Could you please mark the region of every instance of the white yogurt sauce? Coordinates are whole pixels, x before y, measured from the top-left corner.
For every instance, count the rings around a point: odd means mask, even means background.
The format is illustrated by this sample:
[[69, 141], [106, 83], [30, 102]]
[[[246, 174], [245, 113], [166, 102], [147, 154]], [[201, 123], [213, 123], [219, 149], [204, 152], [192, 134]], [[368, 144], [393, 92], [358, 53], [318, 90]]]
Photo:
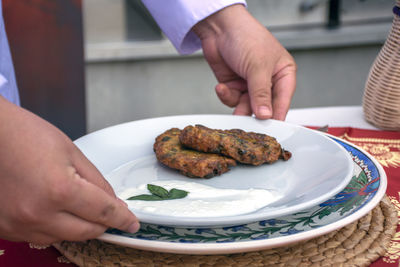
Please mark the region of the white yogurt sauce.
[[281, 195], [274, 191], [263, 189], [247, 189], [243, 190], [233, 189], [221, 189], [194, 182], [188, 182], [176, 180], [167, 180], [165, 181], [154, 181], [150, 183], [163, 187], [168, 190], [174, 188], [184, 190], [190, 193], [184, 198], [180, 199], [156, 201], [126, 200], [130, 197], [142, 194], [151, 194], [147, 188], [147, 184], [142, 184], [136, 187], [127, 188], [117, 195], [126, 202], [131, 210], [160, 215], [179, 217], [214, 217], [231, 216], [249, 213], [253, 212], [281, 198]]

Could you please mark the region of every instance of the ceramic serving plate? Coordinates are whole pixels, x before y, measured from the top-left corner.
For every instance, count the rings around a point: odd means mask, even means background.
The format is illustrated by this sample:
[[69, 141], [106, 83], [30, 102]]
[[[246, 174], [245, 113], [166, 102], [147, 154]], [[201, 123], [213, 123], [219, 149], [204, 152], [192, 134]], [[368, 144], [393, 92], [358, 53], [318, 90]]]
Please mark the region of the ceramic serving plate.
[[[210, 128], [225, 129], [239, 128], [244, 130], [267, 134], [276, 138], [286, 150], [292, 151], [292, 158], [288, 161], [279, 161], [272, 164], [266, 164], [259, 166], [237, 165], [223, 175], [209, 179], [195, 179], [196, 183], [200, 183], [215, 188], [245, 190], [251, 188], [271, 190], [278, 193], [280, 197], [273, 202], [255, 211], [231, 216], [214, 216], [194, 217], [180, 216], [178, 211], [175, 215], [161, 215], [157, 212], [132, 210], [140, 220], [144, 223], [176, 227], [209, 227], [230, 226], [275, 218], [301, 211], [321, 203], [340, 192], [351, 180], [354, 170], [354, 164], [348, 152], [339, 144], [323, 134], [303, 127], [273, 120], [261, 121], [251, 117], [224, 115], [188, 115], [157, 118], [131, 122], [104, 129], [87, 135], [74, 142], [109, 181], [117, 195], [127, 188], [159, 181], [175, 180], [184, 181], [194, 181], [194, 180], [162, 165], [156, 159], [152, 148], [156, 136], [173, 127], [183, 128], [188, 125], [201, 124]], [[218, 201], [228, 200], [223, 196], [216, 196]]]
[[289, 215], [228, 227], [202, 228], [181, 228], [150, 224], [142, 224], [140, 231], [134, 234], [130, 234], [113, 229], [109, 230], [99, 238], [100, 240], [134, 248], [153, 251], [186, 254], [224, 254], [255, 251], [283, 246], [322, 235], [343, 227], [361, 218], [374, 208], [380, 201], [385, 193], [387, 185], [387, 179], [384, 171], [380, 164], [366, 152], [346, 142], [331, 138], [346, 149], [353, 160], [354, 169], [351, 180], [341, 192], [324, 202], [307, 209]]

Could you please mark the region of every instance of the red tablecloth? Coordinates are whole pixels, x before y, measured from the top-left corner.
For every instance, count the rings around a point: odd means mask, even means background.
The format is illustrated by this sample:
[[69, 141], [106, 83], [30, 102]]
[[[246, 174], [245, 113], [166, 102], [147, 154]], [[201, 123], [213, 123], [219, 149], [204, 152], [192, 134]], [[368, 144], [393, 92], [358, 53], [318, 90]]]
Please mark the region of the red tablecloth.
[[[342, 138], [362, 148], [367, 151], [378, 160], [385, 170], [388, 178], [388, 185], [387, 194], [400, 213], [400, 132], [379, 131], [350, 128], [339, 128], [329, 128], [328, 133]], [[11, 266], [16, 267], [21, 266], [62, 267], [71, 267], [76, 265], [71, 263], [64, 257], [53, 247], [42, 247], [27, 243], [16, 243], [0, 239], [0, 266]], [[397, 231], [386, 254], [371, 265], [372, 267], [393, 266], [399, 266], [400, 252], [400, 226]]]

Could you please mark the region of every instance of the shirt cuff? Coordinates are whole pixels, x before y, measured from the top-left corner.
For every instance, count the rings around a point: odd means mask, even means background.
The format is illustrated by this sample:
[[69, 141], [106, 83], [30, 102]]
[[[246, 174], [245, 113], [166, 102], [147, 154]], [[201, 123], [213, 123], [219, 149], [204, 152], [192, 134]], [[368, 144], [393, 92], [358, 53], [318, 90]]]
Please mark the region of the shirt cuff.
[[195, 33], [191, 30], [194, 25], [205, 18], [218, 11], [228, 6], [236, 4], [242, 4], [246, 6], [246, 0], [200, 0], [163, 0], [162, 5], [160, 0], [141, 0], [145, 5], [164, 33], [168, 37], [179, 53], [184, 54], [190, 54], [201, 48], [201, 44], [200, 40]]

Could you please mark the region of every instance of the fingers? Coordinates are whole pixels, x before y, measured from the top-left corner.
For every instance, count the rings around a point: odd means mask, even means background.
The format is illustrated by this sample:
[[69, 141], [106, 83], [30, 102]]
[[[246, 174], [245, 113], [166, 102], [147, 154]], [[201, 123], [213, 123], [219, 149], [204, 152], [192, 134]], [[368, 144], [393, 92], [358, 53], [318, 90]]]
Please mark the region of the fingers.
[[272, 117], [273, 111], [272, 113], [271, 94], [271, 82], [270, 78], [271, 76], [267, 70], [261, 68], [250, 73], [247, 80], [248, 82], [248, 88], [251, 106], [253, 112], [257, 118], [262, 119], [268, 119]]
[[245, 93], [240, 96], [239, 102], [235, 109], [233, 114], [236, 115], [240, 115], [251, 116], [252, 114], [252, 110], [251, 108], [249, 95], [246, 93]]
[[133, 233], [139, 229], [139, 222], [132, 212], [128, 209], [126, 205], [122, 204], [120, 200], [108, 194], [97, 186], [83, 179], [76, 173], [70, 184], [69, 182], [70, 189], [66, 189], [63, 197], [62, 193], [61, 196], [64, 200], [64, 207], [65, 211], [92, 223], [95, 223], [109, 227], [116, 228]]
[[72, 214], [64, 212], [60, 212], [53, 218], [56, 223], [47, 222], [46, 232], [40, 232], [36, 233], [35, 243], [50, 244], [59, 241], [67, 240], [68, 241], [83, 241], [96, 238], [105, 232], [107, 227], [103, 225], [86, 221]]
[[77, 171], [80, 175], [83, 178], [87, 180], [91, 183], [96, 185], [112, 196], [115, 196], [114, 190], [112, 188], [95, 166], [91, 163], [79, 149], [74, 145], [75, 147], [72, 164], [74, 165]]
[[50, 245], [56, 242], [65, 241], [83, 241], [96, 238], [105, 232], [107, 228], [105, 226], [88, 222], [77, 217], [71, 214], [65, 213], [60, 213], [43, 223], [44, 228], [36, 230], [30, 231], [16, 240], [14, 241], [21, 241], [32, 242], [39, 245]]
[[236, 115], [242, 115], [251, 116], [253, 113], [251, 108], [249, 94], [248, 96], [246, 82], [243, 80], [235, 80], [225, 83], [221, 83], [216, 86], [216, 92], [220, 100], [226, 105], [230, 107], [235, 107], [233, 114]]
[[65, 193], [65, 198], [69, 199], [64, 206], [66, 211], [80, 218], [89, 222], [130, 232], [136, 232], [140, 226], [138, 220], [134, 215], [127, 207], [125, 203], [116, 197], [112, 188], [97, 169], [83, 154], [77, 147], [73, 154], [72, 161], [77, 173], [72, 174], [72, 181], [66, 185], [70, 186]]
[[31, 221], [18, 221], [20, 220], [13, 221], [11, 226], [6, 228], [10, 230], [1, 233], [2, 238], [12, 241], [19, 242], [24, 241], [29, 242], [33, 242], [36, 244], [48, 245], [58, 241], [66, 240], [73, 241], [81, 241], [95, 238], [102, 234], [108, 228], [105, 226], [97, 223], [89, 222], [69, 213], [61, 211], [58, 211], [49, 216], [39, 213], [35, 214], [36, 218], [31, 218]]
[[273, 78], [273, 88], [269, 88], [271, 83], [268, 79], [266, 72], [260, 72], [260, 74], [253, 74], [249, 80], [253, 89], [252, 90], [249, 84], [249, 91], [250, 97], [247, 93], [247, 86], [245, 80], [235, 80], [224, 83], [219, 83], [215, 88], [217, 95], [222, 103], [230, 107], [236, 107], [234, 113], [237, 115], [250, 115], [255, 114], [258, 119], [266, 119], [271, 118], [279, 120], [284, 120], [289, 109], [291, 100], [295, 91], [296, 83], [296, 71], [294, 65], [288, 65], [287, 67], [280, 70]]
[[288, 69], [287, 71], [283, 70], [284, 74], [281, 74], [278, 80], [274, 83], [273, 94], [273, 118], [279, 120], [284, 120], [288, 111], [290, 107], [290, 103], [295, 91], [296, 83], [296, 76], [295, 69]]
[[236, 107], [238, 104], [241, 96], [243, 92], [247, 91], [247, 85], [245, 81], [243, 80], [235, 80], [228, 82], [224, 83], [220, 83], [215, 87], [216, 93], [221, 102], [226, 105], [230, 107]]

